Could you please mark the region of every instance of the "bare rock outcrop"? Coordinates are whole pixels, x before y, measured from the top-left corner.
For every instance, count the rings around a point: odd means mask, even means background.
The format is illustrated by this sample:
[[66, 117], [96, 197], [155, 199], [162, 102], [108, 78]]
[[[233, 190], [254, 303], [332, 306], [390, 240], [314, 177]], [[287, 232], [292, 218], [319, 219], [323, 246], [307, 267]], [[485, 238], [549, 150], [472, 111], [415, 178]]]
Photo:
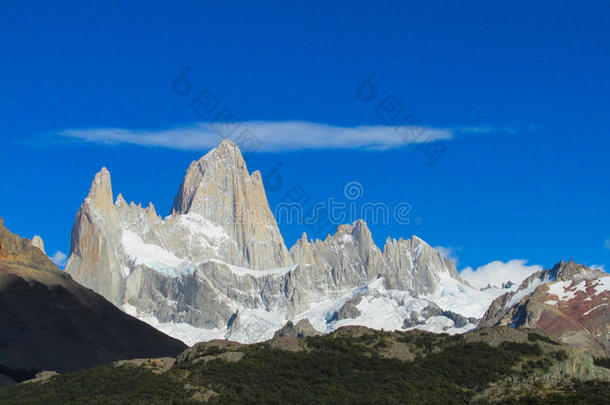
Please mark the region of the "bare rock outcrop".
[[358, 309], [358, 305], [362, 299], [362, 295], [356, 295], [349, 300], [337, 311], [336, 316], [336, 320], [349, 319], [354, 319], [358, 317], [363, 313]]
[[44, 243], [42, 239], [39, 235], [35, 235], [32, 239], [32, 241], [31, 242], [34, 247], [36, 247], [46, 254], [44, 247]]
[[303, 319], [294, 324], [292, 321], [288, 321], [284, 327], [274, 333], [273, 339], [284, 337], [300, 338], [310, 336], [317, 336], [321, 334], [311, 325], [308, 319]]

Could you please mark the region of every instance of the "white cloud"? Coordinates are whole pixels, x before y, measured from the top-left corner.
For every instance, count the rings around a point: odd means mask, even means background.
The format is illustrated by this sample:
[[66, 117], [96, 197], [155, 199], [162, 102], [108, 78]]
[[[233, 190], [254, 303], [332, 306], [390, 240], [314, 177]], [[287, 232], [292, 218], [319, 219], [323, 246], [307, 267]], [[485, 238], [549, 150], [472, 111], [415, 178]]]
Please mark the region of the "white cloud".
[[447, 258], [453, 261], [456, 265], [457, 266], [459, 262], [459, 258], [457, 257], [457, 253], [460, 249], [461, 248], [456, 248], [449, 246], [450, 247], [438, 246], [433, 247], [446, 258]]
[[52, 262], [56, 264], [57, 266], [62, 268], [65, 266], [67, 258], [66, 254], [60, 251], [56, 251], [50, 258]]
[[507, 262], [495, 261], [479, 267], [475, 271], [470, 267], [465, 268], [460, 272], [460, 276], [466, 280], [472, 285], [477, 288], [483, 288], [490, 284], [501, 288], [501, 284], [510, 280], [514, 283], [519, 284], [528, 276], [534, 272], [542, 270], [542, 266], [536, 265], [527, 265], [527, 260], [518, 259], [514, 259]]
[[595, 265], [588, 266], [593, 270], [600, 270], [606, 272], [605, 265], [599, 265], [593, 264]]
[[[241, 148], [239, 136], [244, 130], [248, 130], [255, 138], [259, 148], [251, 144], [250, 150], [256, 149], [270, 152], [309, 149], [354, 149], [358, 148], [381, 149], [390, 149], [404, 146], [408, 143], [401, 137], [394, 126], [368, 126], [344, 127], [301, 121], [270, 122], [262, 121], [249, 121], [240, 123], [229, 139], [234, 140]], [[221, 138], [210, 123], [195, 123], [187, 126], [153, 130], [110, 128], [76, 129], [68, 129], [57, 132], [60, 136], [88, 142], [107, 144], [129, 144], [187, 150], [207, 150], [216, 146]], [[418, 137], [411, 137], [407, 139], [416, 139], [415, 143], [423, 143], [437, 140], [446, 140], [454, 137], [454, 130], [446, 128], [428, 128]], [[403, 127], [407, 132], [414, 127]]]

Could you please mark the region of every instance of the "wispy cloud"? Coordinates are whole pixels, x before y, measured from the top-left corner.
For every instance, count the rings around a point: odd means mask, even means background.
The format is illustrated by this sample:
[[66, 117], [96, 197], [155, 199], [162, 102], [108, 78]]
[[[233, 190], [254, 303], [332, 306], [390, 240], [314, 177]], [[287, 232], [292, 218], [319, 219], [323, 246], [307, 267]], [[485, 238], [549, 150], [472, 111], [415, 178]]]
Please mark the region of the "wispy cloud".
[[522, 282], [526, 277], [535, 272], [542, 270], [542, 266], [536, 265], [527, 265], [527, 260], [518, 259], [514, 259], [507, 262], [495, 261], [489, 263], [474, 270], [470, 267], [464, 269], [460, 272], [460, 276], [466, 280], [472, 285], [477, 288], [483, 288], [490, 284], [500, 288], [502, 283], [509, 281], [518, 284]]
[[609, 249], [610, 251], [610, 238], [606, 239], [606, 240], [604, 244], [604, 248], [606, 249]]
[[434, 248], [446, 258], [447, 258], [453, 261], [456, 265], [457, 266], [459, 262], [459, 258], [457, 256], [457, 251], [461, 250], [461, 248], [455, 248], [451, 246], [446, 247], [442, 246], [435, 246]]
[[59, 267], [63, 268], [66, 265], [67, 255], [60, 251], [56, 251], [50, 258], [52, 262], [56, 264]]
[[[367, 126], [345, 127], [301, 121], [270, 122], [266, 121], [250, 121], [241, 123], [234, 133], [236, 135], [247, 128], [260, 143], [259, 150], [271, 152], [310, 149], [355, 149], [359, 148], [376, 149], [387, 149], [403, 147], [405, 143], [393, 126]], [[187, 150], [205, 150], [215, 147], [221, 139], [210, 123], [196, 123], [184, 126], [154, 130], [110, 128], [70, 129], [59, 131], [57, 135], [69, 139], [102, 144], [126, 144]], [[481, 133], [480, 127], [438, 128], [427, 127], [417, 139], [417, 143], [452, 139], [456, 133]], [[485, 127], [484, 132], [492, 131]]]

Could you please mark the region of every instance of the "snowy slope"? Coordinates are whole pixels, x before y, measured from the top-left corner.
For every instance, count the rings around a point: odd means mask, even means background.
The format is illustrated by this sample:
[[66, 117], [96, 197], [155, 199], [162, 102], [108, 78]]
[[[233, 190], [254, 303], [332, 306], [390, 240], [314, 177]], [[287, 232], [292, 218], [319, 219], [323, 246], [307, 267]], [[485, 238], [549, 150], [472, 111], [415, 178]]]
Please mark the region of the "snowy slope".
[[[134, 306], [127, 304], [123, 307], [126, 311], [162, 331], [191, 345], [200, 341], [225, 338], [244, 343], [252, 343], [268, 339], [289, 320], [296, 322], [302, 319], [308, 319], [314, 328], [320, 332], [327, 333], [345, 325], [359, 325], [380, 330], [407, 330], [415, 328], [440, 333], [463, 333], [476, 327], [476, 323], [469, 323], [461, 327], [456, 327], [455, 322], [444, 316], [419, 317], [422, 323], [413, 327], [403, 327], [403, 321], [414, 313], [420, 314], [433, 302], [443, 309], [478, 318], [483, 314], [492, 300], [508, 290], [494, 288], [481, 291], [463, 285], [448, 277], [436, 293], [419, 298], [411, 296], [407, 291], [384, 289], [383, 278], [380, 277], [361, 287], [354, 289], [335, 299], [328, 299], [311, 305], [309, 309], [291, 318], [285, 310], [277, 309], [269, 311], [262, 308], [248, 308], [235, 303], [235, 308], [239, 315], [239, 323], [231, 327], [207, 329], [195, 327], [186, 323], [161, 323], [154, 316], [138, 313]], [[357, 307], [362, 314], [354, 318], [337, 320], [332, 318], [343, 305], [356, 296], [362, 297]], [[295, 267], [268, 271], [271, 277], [291, 271]], [[252, 274], [246, 269], [242, 269], [237, 273], [241, 277], [262, 277], [258, 274]], [[232, 272], [236, 271], [234, 266], [230, 266]]]

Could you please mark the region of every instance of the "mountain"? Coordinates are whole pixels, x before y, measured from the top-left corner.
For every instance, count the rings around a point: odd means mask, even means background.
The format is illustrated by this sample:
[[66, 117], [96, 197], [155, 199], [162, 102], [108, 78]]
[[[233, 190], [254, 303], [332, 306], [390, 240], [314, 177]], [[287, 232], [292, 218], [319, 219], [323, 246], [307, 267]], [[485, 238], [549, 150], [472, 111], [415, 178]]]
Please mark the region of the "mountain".
[[563, 342], [569, 343], [600, 356], [610, 357], [610, 287], [610, 275], [604, 272], [587, 268], [570, 260], [569, 262], [561, 261], [552, 268], [535, 273], [524, 280], [516, 291], [506, 293], [494, 300], [480, 322], [479, 327], [503, 325], [541, 329]]
[[364, 221], [339, 225], [335, 234], [323, 240], [310, 240], [305, 233], [288, 251], [267, 201], [260, 173], [250, 174], [237, 146], [229, 140], [225, 140], [198, 161], [191, 163], [175, 198], [171, 214], [162, 219], [150, 203], [147, 208], [126, 201], [120, 193], [114, 202], [110, 174], [105, 168], [96, 174], [90, 190], [76, 216], [72, 232], [71, 252], [66, 269], [77, 281], [101, 294], [121, 308], [171, 335], [188, 343], [219, 338], [228, 338], [242, 342], [255, 342], [267, 339], [287, 322], [307, 319], [319, 332], [329, 332], [343, 325], [356, 324], [393, 330], [417, 327], [430, 330], [456, 332], [474, 328], [473, 318], [481, 317], [490, 302], [506, 290], [477, 291], [460, 278], [453, 262], [415, 236], [410, 239], [388, 239], [382, 250], [376, 246]]
[[198, 214], [208, 221], [220, 224], [231, 240], [235, 242], [241, 257], [232, 257], [227, 260], [236, 265], [245, 264], [254, 269], [263, 269], [285, 267], [293, 264], [284, 243], [277, 224], [268, 204], [260, 172], [256, 171], [249, 174], [244, 160], [236, 144], [226, 140], [198, 161], [191, 164], [175, 198], [172, 213], [175, 217], [192, 213]]
[[0, 326], [0, 378], [6, 382], [19, 381], [33, 377], [35, 373], [44, 370], [54, 370], [60, 372], [69, 372], [126, 358], [175, 355], [185, 348], [184, 344], [158, 331], [146, 324], [122, 312], [101, 296], [77, 283], [66, 273], [58, 269], [43, 252], [38, 241], [23, 239], [7, 230], [0, 218]]
[[547, 336], [531, 330], [500, 327], [475, 330], [462, 335], [452, 336], [417, 331], [399, 332], [383, 332], [355, 326], [341, 328], [327, 335], [297, 338], [300, 332], [292, 328], [264, 343], [248, 345], [222, 340], [200, 343], [186, 350], [176, 358], [136, 359], [100, 366], [77, 373], [51, 377], [40, 383], [21, 384], [0, 389], [0, 403], [7, 405], [109, 403], [184, 404], [208, 402], [218, 404], [487, 404], [604, 404], [610, 395], [610, 369], [589, 355], [574, 352], [570, 346], [556, 342]]

